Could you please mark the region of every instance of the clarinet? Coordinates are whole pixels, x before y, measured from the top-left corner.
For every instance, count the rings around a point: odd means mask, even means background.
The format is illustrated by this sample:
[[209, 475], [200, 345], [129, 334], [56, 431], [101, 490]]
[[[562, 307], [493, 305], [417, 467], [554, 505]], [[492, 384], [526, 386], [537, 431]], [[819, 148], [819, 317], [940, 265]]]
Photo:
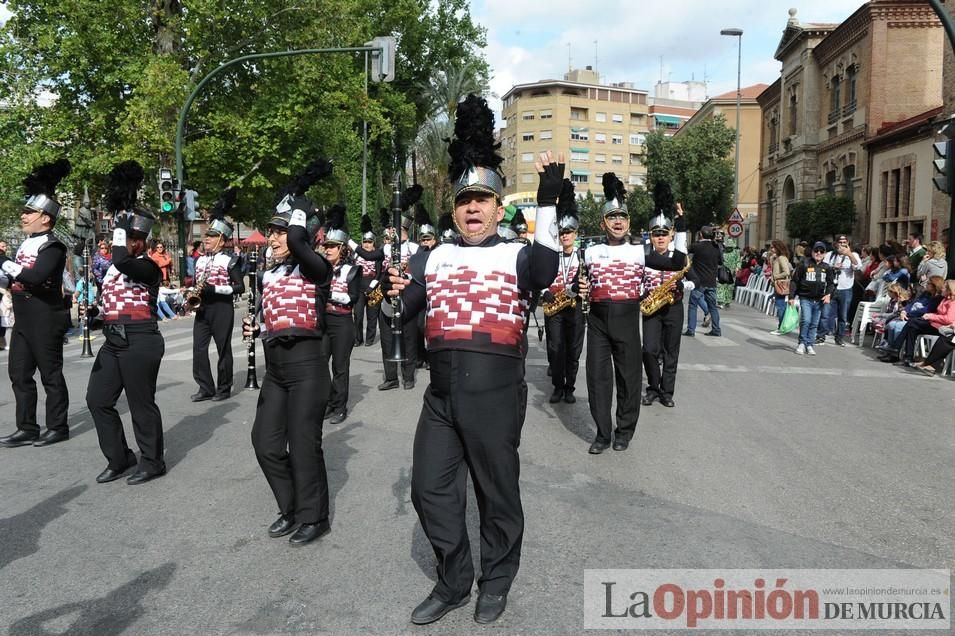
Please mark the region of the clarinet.
[[[393, 221], [395, 229], [395, 237], [391, 245], [391, 251], [390, 266], [396, 269], [402, 275], [401, 253], [402, 243], [401, 236], [402, 218], [400, 180], [400, 172], [396, 172], [393, 184], [393, 194], [392, 205]], [[391, 298], [392, 313], [390, 326], [392, 334], [392, 349], [387, 360], [393, 362], [405, 362], [406, 358], [403, 348], [403, 338], [402, 315], [403, 304], [399, 294]]]
[[[255, 347], [255, 337], [246, 337], [247, 351], [247, 377], [244, 389], [256, 390], [260, 388], [257, 381]], [[256, 257], [251, 260], [251, 271], [249, 275], [248, 308], [247, 315], [254, 326], [256, 311], [256, 299], [255, 292], [258, 281], [256, 271]]]
[[[579, 273], [578, 278], [580, 282], [588, 280], [589, 274], [585, 259], [585, 248], [581, 247], [578, 251], [579, 265]], [[588, 289], [587, 294], [580, 294], [580, 305], [582, 314], [586, 317], [589, 313], [589, 296], [590, 290]]]

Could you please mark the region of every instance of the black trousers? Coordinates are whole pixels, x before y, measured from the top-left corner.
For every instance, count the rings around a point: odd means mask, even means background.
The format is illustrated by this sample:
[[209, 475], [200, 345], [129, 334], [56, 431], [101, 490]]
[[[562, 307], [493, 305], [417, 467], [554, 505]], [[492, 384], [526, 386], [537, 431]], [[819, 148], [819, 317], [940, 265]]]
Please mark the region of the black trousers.
[[425, 393], [414, 441], [411, 494], [413, 504], [436, 556], [438, 581], [433, 594], [447, 602], [458, 601], [471, 591], [474, 573], [466, 521], [467, 473], [471, 474], [480, 515], [481, 576], [478, 583], [482, 592], [501, 595], [508, 591], [519, 568], [524, 521], [519, 488], [520, 461], [518, 454], [526, 395], [522, 391], [523, 359], [497, 355], [457, 351], [431, 352], [431, 382]]
[[322, 446], [322, 419], [329, 393], [329, 374], [327, 364], [323, 364], [321, 339], [292, 339], [294, 340], [265, 343], [266, 372], [260, 392], [251, 437], [257, 460], [276, 499], [281, 514], [292, 515], [299, 523], [316, 523], [326, 521], [329, 515], [329, 497], [326, 468]]
[[416, 336], [416, 367], [419, 363], [423, 367], [428, 361], [428, 354], [425, 341], [426, 311], [421, 311], [415, 319], [417, 329]]
[[678, 301], [662, 309], [652, 316], [643, 318], [643, 361], [648, 386], [647, 393], [672, 398], [674, 393], [684, 316], [683, 302]]
[[35, 298], [26, 298], [14, 294], [14, 312], [16, 319], [8, 345], [9, 350], [8, 371], [16, 404], [16, 423], [19, 430], [32, 434], [39, 434], [40, 427], [37, 421], [37, 387], [34, 376], [38, 368], [45, 391], [46, 426], [51, 431], [68, 432], [68, 390], [63, 374], [63, 339], [68, 319], [67, 311], [60, 305], [55, 308]]
[[936, 371], [940, 371], [947, 356], [955, 350], [955, 343], [952, 342], [951, 336], [940, 336], [935, 343], [925, 359], [923, 364], [934, 367]]
[[555, 389], [562, 389], [574, 390], [579, 366], [579, 358], [581, 354], [584, 340], [585, 330], [583, 315], [579, 306], [571, 308], [567, 308], [552, 316], [545, 318], [545, 328], [547, 344], [547, 354], [549, 366], [551, 370], [551, 379]]
[[[233, 358], [231, 342], [234, 320], [234, 309], [231, 301], [203, 301], [203, 305], [196, 313], [193, 332], [193, 376], [199, 387], [200, 392], [210, 395], [231, 393], [233, 379]], [[214, 340], [218, 352], [217, 381], [214, 383], [208, 357], [209, 340]]]
[[[361, 344], [364, 342], [371, 342], [375, 339], [380, 309], [380, 305], [370, 306], [367, 302], [367, 293], [369, 285], [374, 278], [362, 278], [360, 284], [360, 293], [353, 309], [355, 333], [355, 342]], [[365, 319], [367, 315], [367, 331], [365, 328]]]
[[346, 410], [349, 392], [350, 356], [354, 346], [355, 334], [355, 327], [351, 315], [336, 315], [325, 313], [326, 325], [325, 334], [322, 340], [322, 352], [324, 364], [327, 369], [330, 358], [332, 373], [331, 388], [327, 406], [336, 413]]
[[615, 380], [617, 401], [616, 416], [617, 423], [616, 439], [629, 441], [634, 435], [640, 411], [642, 372], [642, 351], [640, 335], [640, 312], [638, 303], [603, 302], [591, 303], [588, 324], [586, 372], [588, 393], [591, 414], [597, 426], [596, 441], [611, 443], [611, 407]]
[[[402, 338], [404, 353], [406, 360], [401, 363], [401, 374], [404, 382], [414, 381], [417, 358], [417, 324], [415, 320], [411, 320], [403, 325]], [[379, 312], [382, 354], [386, 381], [398, 380], [397, 363], [386, 361], [392, 353], [392, 347], [393, 335], [391, 329], [391, 321], [389, 317], [385, 316], [384, 312]]]
[[108, 341], [99, 350], [90, 375], [86, 396], [86, 402], [94, 421], [101, 450], [107, 459], [109, 468], [121, 470], [130, 465], [135, 458], [127, 443], [122, 421], [115, 407], [121, 392], [125, 390], [130, 411], [135, 438], [141, 452], [139, 468], [151, 473], [161, 472], [165, 467], [163, 459], [164, 446], [161, 413], [155, 401], [156, 386], [161, 360], [164, 353], [164, 340], [156, 325], [152, 325], [152, 329], [137, 327], [140, 331], [127, 331], [127, 347], [117, 346]]

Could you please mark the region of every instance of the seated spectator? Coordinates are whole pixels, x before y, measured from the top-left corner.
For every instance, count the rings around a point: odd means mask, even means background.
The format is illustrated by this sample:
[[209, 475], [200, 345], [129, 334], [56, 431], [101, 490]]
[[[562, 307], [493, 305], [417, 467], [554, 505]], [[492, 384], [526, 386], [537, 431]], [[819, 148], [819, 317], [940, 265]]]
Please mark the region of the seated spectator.
[[955, 326], [955, 280], [946, 280], [943, 286], [943, 299], [935, 312], [927, 312], [920, 317], [909, 318], [899, 337], [903, 347], [901, 366], [913, 367], [915, 341], [919, 335], [939, 335], [939, 328]]
[[[183, 295], [179, 289], [160, 286], [156, 303], [165, 305], [165, 310], [167, 317], [178, 318], [181, 312], [182, 306], [184, 303], [184, 299]], [[162, 308], [159, 313], [163, 314]]]
[[[887, 287], [888, 297], [889, 299], [883, 311], [873, 317], [872, 322], [874, 330], [878, 333], [886, 333], [888, 324], [894, 322], [900, 322], [898, 319], [907, 302], [911, 297], [911, 291], [901, 287], [898, 283], [892, 283]], [[894, 335], [902, 329], [900, 323]]]
[[909, 270], [904, 265], [903, 257], [893, 253], [888, 259], [888, 270], [883, 274], [882, 279], [886, 284], [893, 282], [897, 282], [904, 287], [908, 289], [910, 282], [910, 277]]
[[955, 327], [943, 327], [939, 329], [939, 337], [934, 344], [923, 363], [914, 366], [928, 376], [933, 376], [940, 371], [946, 358], [955, 352]]
[[898, 355], [902, 343], [901, 334], [908, 321], [913, 318], [920, 318], [930, 312], [935, 312], [942, 300], [942, 292], [945, 281], [939, 277], [934, 277], [926, 284], [926, 288], [921, 294], [911, 301], [899, 312], [899, 316], [894, 320], [888, 323], [886, 329], [886, 338], [881, 348], [883, 353], [878, 360], [885, 362], [892, 362], [898, 359]]
[[924, 258], [920, 261], [917, 272], [917, 278], [920, 288], [923, 288], [929, 279], [933, 276], [939, 276], [947, 279], [948, 269], [946, 258], [945, 246], [940, 241], [932, 241], [925, 245], [926, 252]]

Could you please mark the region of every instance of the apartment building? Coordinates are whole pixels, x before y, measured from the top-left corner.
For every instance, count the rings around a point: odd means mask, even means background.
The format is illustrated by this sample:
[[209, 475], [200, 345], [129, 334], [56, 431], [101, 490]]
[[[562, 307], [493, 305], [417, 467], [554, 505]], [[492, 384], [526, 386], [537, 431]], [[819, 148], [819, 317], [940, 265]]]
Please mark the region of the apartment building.
[[602, 197], [601, 179], [605, 172], [614, 172], [628, 186], [645, 184], [645, 141], [649, 125], [647, 91], [635, 89], [628, 83], [601, 86], [599, 74], [590, 67], [568, 72], [562, 80], [546, 80], [513, 86], [503, 97], [503, 117], [507, 126], [500, 131], [502, 169], [506, 178], [505, 199], [506, 203], [529, 204], [535, 201], [538, 180], [535, 165], [539, 153], [548, 150], [565, 153], [568, 177], [575, 183], [578, 196], [590, 191], [598, 198]]
[[[888, 131], [892, 125], [915, 119], [942, 105], [942, 67], [944, 36], [939, 19], [923, 0], [870, 0], [840, 24], [802, 23], [793, 8], [774, 57], [781, 63], [780, 77], [757, 98], [762, 114], [762, 136], [760, 169], [760, 239], [787, 237], [785, 228], [788, 209], [795, 201], [810, 200], [823, 193], [843, 195], [855, 202], [858, 217], [853, 239], [865, 243], [898, 237], [898, 233], [926, 226], [928, 210], [914, 209], [917, 188], [931, 187], [931, 164], [925, 165], [925, 153], [911, 153], [912, 188], [903, 195], [911, 198], [898, 207], [912, 216], [881, 224], [871, 219], [882, 211], [872, 209], [872, 190], [881, 188], [866, 142]], [[931, 201], [931, 195], [922, 193], [917, 199]]]

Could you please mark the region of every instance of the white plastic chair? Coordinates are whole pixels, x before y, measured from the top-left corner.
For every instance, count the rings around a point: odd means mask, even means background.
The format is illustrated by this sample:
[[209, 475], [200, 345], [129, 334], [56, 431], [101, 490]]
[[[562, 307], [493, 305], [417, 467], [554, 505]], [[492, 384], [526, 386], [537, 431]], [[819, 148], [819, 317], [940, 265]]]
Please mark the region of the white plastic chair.
[[923, 334], [917, 337], [915, 347], [918, 357], [924, 360], [940, 336]]
[[885, 299], [859, 302], [857, 310], [853, 319], [850, 334], [850, 340], [859, 346], [863, 346], [867, 328], [872, 322], [875, 315], [883, 311], [885, 306]]
[[747, 304], [747, 299], [757, 284], [759, 276], [756, 274], [751, 274], [747, 282], [746, 286], [736, 287], [734, 295], [734, 301], [740, 304]]

